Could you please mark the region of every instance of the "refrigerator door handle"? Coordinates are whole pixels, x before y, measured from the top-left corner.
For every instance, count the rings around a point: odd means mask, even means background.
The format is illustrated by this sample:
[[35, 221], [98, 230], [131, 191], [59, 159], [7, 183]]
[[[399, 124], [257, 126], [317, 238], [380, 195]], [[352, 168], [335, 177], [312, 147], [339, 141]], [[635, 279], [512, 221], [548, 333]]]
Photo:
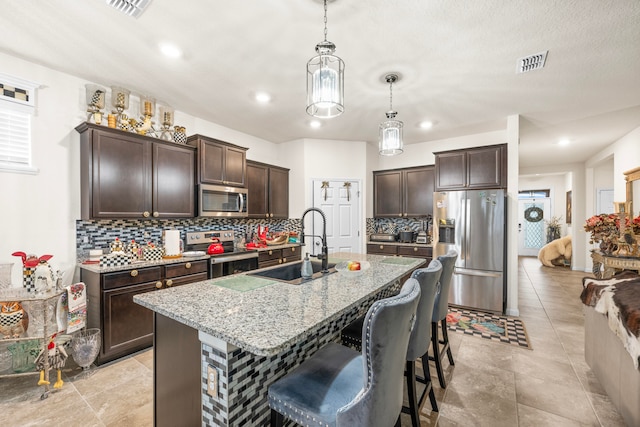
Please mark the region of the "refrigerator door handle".
[[470, 258], [470, 245], [469, 241], [471, 232], [470, 227], [471, 214], [470, 209], [470, 200], [467, 193], [464, 198], [465, 206], [464, 205], [465, 212], [465, 225], [464, 244], [463, 248], [464, 256], [465, 260]]
[[455, 267], [454, 270], [454, 274], [465, 275], [470, 276], [493, 277], [500, 277], [502, 276], [502, 272], [483, 271], [479, 270], [474, 270]]

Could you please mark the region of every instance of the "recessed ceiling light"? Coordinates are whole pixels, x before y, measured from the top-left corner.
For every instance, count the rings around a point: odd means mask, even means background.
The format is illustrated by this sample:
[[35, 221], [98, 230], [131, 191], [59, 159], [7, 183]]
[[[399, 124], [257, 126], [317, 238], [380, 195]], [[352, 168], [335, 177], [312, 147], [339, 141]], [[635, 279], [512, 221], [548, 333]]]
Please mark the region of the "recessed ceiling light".
[[176, 46], [172, 44], [168, 43], [164, 43], [160, 44], [160, 49], [163, 54], [168, 57], [173, 58], [178, 58], [182, 56], [182, 51]]
[[263, 104], [267, 103], [271, 100], [271, 96], [267, 93], [263, 92], [257, 92], [255, 96], [256, 101]]
[[420, 121], [419, 127], [423, 129], [431, 129], [433, 126], [434, 125], [432, 121], [422, 121], [421, 123]]
[[314, 120], [309, 123], [310, 127], [314, 128], [318, 128], [322, 125], [320, 121], [316, 120]]
[[557, 144], [560, 146], [566, 146], [570, 145], [570, 140], [567, 138], [563, 138], [559, 140], [558, 140]]

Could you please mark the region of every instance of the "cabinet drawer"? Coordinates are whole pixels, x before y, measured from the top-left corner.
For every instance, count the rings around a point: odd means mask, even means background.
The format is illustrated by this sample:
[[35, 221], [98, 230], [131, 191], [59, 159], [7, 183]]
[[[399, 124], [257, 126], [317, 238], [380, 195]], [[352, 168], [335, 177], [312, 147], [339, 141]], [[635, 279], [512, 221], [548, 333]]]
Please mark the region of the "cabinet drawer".
[[379, 254], [396, 255], [398, 246], [374, 243], [368, 243], [367, 246], [367, 253], [372, 254]]
[[301, 259], [301, 252], [299, 247], [291, 247], [287, 248], [284, 248], [280, 251], [282, 251], [283, 262], [287, 262], [296, 261]]
[[133, 269], [125, 271], [104, 274], [102, 279], [103, 281], [103, 289], [111, 289], [131, 285], [155, 281], [160, 281], [162, 277], [162, 269], [161, 265], [156, 267], [150, 267], [138, 269]]
[[168, 279], [186, 275], [191, 275], [204, 272], [205, 274], [208, 270], [209, 260], [199, 260], [197, 261], [191, 261], [174, 264], [169, 265], [165, 266], [165, 277]]
[[260, 269], [263, 268], [275, 266], [281, 264], [281, 259], [279, 258], [277, 259], [270, 260], [264, 261], [260, 261], [258, 266]]
[[398, 255], [413, 257], [430, 258], [432, 257], [432, 247], [421, 247], [411, 246], [413, 247], [405, 246], [400, 246], [397, 251]]
[[271, 249], [267, 250], [261, 251], [259, 253], [259, 261], [260, 263], [265, 261], [276, 260], [282, 258], [282, 250], [280, 249]]
[[171, 280], [171, 285], [173, 287], [201, 281], [208, 280], [208, 274], [206, 271], [200, 273], [184, 276], [172, 279], [169, 279], [165, 280], [165, 287], [169, 287], [167, 281]]

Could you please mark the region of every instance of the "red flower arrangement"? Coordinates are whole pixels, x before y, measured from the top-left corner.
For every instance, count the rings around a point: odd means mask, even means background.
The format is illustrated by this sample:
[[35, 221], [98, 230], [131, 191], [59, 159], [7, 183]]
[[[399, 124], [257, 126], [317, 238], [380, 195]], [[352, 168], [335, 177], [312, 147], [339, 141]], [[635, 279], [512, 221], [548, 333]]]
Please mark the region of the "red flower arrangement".
[[[609, 242], [620, 237], [620, 216], [617, 214], [600, 214], [588, 218], [584, 226], [584, 230], [591, 233], [591, 235], [589, 243]], [[631, 219], [627, 217], [625, 219], [625, 228], [630, 229], [635, 234], [640, 234], [640, 216]]]

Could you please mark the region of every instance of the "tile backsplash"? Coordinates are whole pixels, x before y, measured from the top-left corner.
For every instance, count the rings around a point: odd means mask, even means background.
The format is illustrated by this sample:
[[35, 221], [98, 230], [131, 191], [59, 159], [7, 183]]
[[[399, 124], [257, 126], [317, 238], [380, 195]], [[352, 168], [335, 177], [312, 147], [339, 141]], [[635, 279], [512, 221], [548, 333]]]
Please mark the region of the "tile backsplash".
[[108, 249], [111, 242], [117, 237], [124, 243], [134, 240], [139, 243], [153, 242], [162, 245], [162, 231], [168, 229], [175, 229], [180, 230], [183, 241], [187, 232], [213, 230], [224, 230], [233, 229], [236, 233], [241, 234], [253, 232], [257, 226], [261, 224], [269, 227], [269, 231], [291, 231], [300, 232], [300, 219], [267, 220], [249, 219], [209, 218], [191, 218], [187, 219], [147, 220], [132, 220], [128, 219], [110, 220], [76, 220], [76, 246], [78, 259], [89, 249]]
[[431, 219], [421, 221], [420, 219], [412, 218], [367, 218], [366, 224], [367, 230], [367, 236], [368, 236], [374, 233], [392, 233], [394, 234], [402, 230], [406, 227], [413, 231], [421, 231], [424, 222], [424, 227], [428, 227], [428, 225], [431, 221]]

